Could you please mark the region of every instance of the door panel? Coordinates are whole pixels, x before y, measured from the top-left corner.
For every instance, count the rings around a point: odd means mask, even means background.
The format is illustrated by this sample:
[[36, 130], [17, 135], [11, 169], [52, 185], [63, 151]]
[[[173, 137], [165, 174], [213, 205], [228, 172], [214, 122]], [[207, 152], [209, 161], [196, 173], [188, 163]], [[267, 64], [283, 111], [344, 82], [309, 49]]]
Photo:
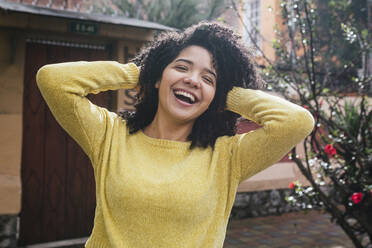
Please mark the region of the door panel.
[[[27, 43], [25, 65], [23, 115], [22, 169], [21, 173], [22, 183], [22, 207], [20, 215], [20, 232], [19, 245], [25, 245], [88, 236], [93, 226], [95, 203], [95, 186], [92, 167], [88, 158], [77, 144], [59, 125], [54, 118], [43, 99], [36, 85], [35, 76], [38, 69], [45, 64], [83, 60], [88, 61], [109, 59], [110, 55], [108, 50], [101, 50], [34, 43]], [[112, 98], [111, 92], [105, 92], [97, 95], [89, 95], [88, 98], [97, 105], [108, 108], [112, 106], [110, 102]]]

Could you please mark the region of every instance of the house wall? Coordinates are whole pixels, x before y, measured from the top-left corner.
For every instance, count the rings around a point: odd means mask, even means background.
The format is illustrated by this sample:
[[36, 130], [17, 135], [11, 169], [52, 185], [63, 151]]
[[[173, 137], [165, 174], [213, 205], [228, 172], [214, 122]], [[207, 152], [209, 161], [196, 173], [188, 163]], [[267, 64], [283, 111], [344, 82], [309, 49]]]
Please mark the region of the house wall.
[[0, 121], [0, 202], [0, 214], [8, 213], [6, 214], [18, 213], [20, 210], [20, 198], [21, 194], [20, 173], [22, 138], [22, 110], [23, 88], [24, 55], [25, 49], [24, 40], [16, 33], [5, 30], [0, 30]]
[[[271, 60], [275, 60], [275, 52], [272, 46], [272, 41], [277, 37], [274, 31], [274, 27], [278, 22], [279, 15], [278, 10], [279, 1], [275, 0], [264, 0], [266, 1], [261, 0], [260, 8], [261, 10], [261, 37], [262, 35], [261, 42], [261, 48], [264, 54]], [[267, 63], [259, 57], [258, 63], [263, 64]]]
[[[21, 169], [22, 147], [22, 122], [24, 71], [26, 38], [54, 40], [93, 44], [112, 44], [112, 58], [120, 62], [124, 63], [125, 50], [134, 55], [139, 48], [147, 41], [152, 39], [154, 32], [152, 30], [106, 24], [99, 24], [99, 33], [95, 35], [85, 35], [68, 32], [68, 19], [9, 12], [0, 12], [0, 203], [0, 215], [5, 214], [19, 214], [21, 206]], [[130, 100], [123, 91], [119, 91], [118, 96], [121, 102], [130, 102]]]

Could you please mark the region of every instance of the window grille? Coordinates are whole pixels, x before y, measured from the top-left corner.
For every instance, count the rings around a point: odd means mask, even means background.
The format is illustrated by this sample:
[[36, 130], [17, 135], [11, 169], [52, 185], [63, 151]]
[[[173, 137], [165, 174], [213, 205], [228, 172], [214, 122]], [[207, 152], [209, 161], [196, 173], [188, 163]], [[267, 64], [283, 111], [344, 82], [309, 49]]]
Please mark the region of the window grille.
[[260, 32], [261, 22], [261, 5], [260, 0], [245, 0], [243, 7], [244, 18], [243, 19], [244, 23], [243, 34], [244, 41], [249, 45], [252, 46], [255, 42], [260, 48], [261, 44]]
[[97, 50], [106, 50], [106, 45], [100, 44], [94, 44], [78, 43], [69, 41], [57, 40], [42, 39], [36, 38], [28, 38], [27, 37], [26, 42], [43, 44], [48, 45], [63, 46], [68, 47], [83, 48]]

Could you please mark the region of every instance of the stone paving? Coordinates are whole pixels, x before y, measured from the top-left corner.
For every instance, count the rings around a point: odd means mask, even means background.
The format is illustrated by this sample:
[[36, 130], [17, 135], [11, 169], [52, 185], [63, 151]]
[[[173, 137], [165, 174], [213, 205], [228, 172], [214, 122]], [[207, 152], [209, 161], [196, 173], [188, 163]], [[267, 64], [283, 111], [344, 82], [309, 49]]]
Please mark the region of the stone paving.
[[341, 228], [335, 224], [330, 222], [329, 215], [315, 211], [313, 211], [306, 214], [302, 212], [284, 214], [280, 216], [275, 216], [251, 218], [239, 220], [230, 220], [225, 241], [223, 248], [277, 248], [281, 247], [290, 248], [350, 248], [354, 247], [351, 242]]
[[[289, 213], [278, 216], [259, 217], [236, 220], [230, 220], [223, 248], [354, 248], [351, 242], [341, 229], [340, 227], [330, 221], [329, 215], [317, 212], [316, 210], [306, 214], [302, 212]], [[65, 248], [82, 248], [87, 238], [79, 240], [76, 245], [69, 244], [68, 241], [60, 241], [46, 244], [30, 246], [30, 248], [48, 248], [52, 247]]]

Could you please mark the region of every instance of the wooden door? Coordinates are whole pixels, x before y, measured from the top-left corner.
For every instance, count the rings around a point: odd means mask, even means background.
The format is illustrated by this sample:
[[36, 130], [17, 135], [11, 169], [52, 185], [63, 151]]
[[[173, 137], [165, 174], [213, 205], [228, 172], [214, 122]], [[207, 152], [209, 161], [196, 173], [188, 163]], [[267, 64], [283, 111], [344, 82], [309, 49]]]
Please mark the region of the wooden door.
[[[29, 42], [26, 47], [23, 110], [23, 134], [21, 175], [22, 185], [22, 207], [20, 215], [20, 230], [19, 245], [26, 245], [87, 236], [90, 234], [93, 224], [95, 204], [95, 186], [92, 167], [88, 158], [74, 140], [61, 128], [52, 115], [41, 95], [36, 85], [35, 76], [38, 69], [46, 64], [68, 61], [88, 60], [106, 60], [110, 57], [108, 49], [90, 49], [82, 47], [59, 45], [48, 45]], [[112, 106], [110, 102], [112, 98], [110, 91], [96, 95], [88, 96], [92, 101], [98, 105], [108, 108]]]

